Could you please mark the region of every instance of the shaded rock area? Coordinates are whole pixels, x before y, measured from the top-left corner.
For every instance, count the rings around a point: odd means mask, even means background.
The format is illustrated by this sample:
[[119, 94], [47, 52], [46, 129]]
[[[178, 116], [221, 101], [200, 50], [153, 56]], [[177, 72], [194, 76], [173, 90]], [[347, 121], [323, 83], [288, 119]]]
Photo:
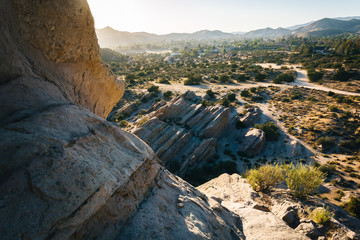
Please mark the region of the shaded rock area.
[[215, 154], [217, 140], [225, 131], [229, 123], [230, 113], [230, 109], [219, 105], [208, 107], [204, 107], [196, 102], [199, 101], [193, 92], [186, 92], [183, 95], [176, 97], [167, 103], [163, 102], [156, 103], [149, 109], [150, 113], [142, 117], [150, 119], [132, 131], [132, 132], [150, 145], [157, 155], [167, 167], [172, 168], [178, 175], [183, 176], [189, 167], [193, 167], [200, 161], [205, 162]]

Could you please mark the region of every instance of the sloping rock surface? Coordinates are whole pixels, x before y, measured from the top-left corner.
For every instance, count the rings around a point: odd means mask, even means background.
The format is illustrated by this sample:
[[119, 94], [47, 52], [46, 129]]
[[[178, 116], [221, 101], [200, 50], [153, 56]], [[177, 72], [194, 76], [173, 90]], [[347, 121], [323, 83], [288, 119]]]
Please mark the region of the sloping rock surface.
[[[129, 239], [133, 238], [150, 239], [199, 239], [205, 237], [209, 239], [243, 239], [241, 229], [236, 226], [240, 220], [230, 212], [224, 209], [222, 214], [216, 213], [210, 206], [206, 199], [191, 186], [161, 168], [152, 149], [136, 136], [121, 130], [103, 119], [123, 94], [124, 85], [116, 80], [101, 61], [89, 7], [85, 0], [68, 0], [60, 1], [0, 0], [0, 167], [0, 239]], [[134, 229], [139, 218], [146, 220], [142, 229]], [[153, 215], [155, 220], [162, 220], [168, 224], [176, 223], [174, 228], [152, 221]], [[182, 205], [175, 203], [180, 195], [184, 199]], [[165, 234], [168, 228], [172, 232]]]
[[175, 171], [178, 175], [183, 176], [187, 169], [194, 166], [199, 162], [204, 162], [215, 154], [217, 138], [221, 136], [229, 125], [230, 109], [219, 106], [215, 106], [206, 108], [199, 104], [193, 104], [192, 101], [196, 101], [196, 95], [192, 92], [187, 92], [182, 95], [173, 99], [165, 105], [157, 103], [151, 107], [152, 112], [143, 117], [150, 119], [132, 131], [136, 135], [150, 145], [162, 162], [168, 167], [172, 164], [176, 163], [179, 167]]
[[237, 174], [230, 175], [224, 174], [196, 188], [203, 193], [209, 198], [215, 199], [220, 206], [222, 206], [239, 215], [243, 225], [243, 231], [246, 239], [284, 239], [309, 239], [307, 236], [296, 231], [290, 227], [281, 219], [271, 212], [258, 209], [261, 209], [256, 201], [259, 195], [251, 189], [250, 185], [246, 183], [245, 179], [242, 178]]

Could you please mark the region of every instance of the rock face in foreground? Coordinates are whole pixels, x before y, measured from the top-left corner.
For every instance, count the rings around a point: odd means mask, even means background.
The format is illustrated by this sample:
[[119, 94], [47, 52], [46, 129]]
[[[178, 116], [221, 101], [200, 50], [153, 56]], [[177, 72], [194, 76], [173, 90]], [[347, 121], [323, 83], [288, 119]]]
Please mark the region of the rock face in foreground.
[[[177, 238], [190, 239], [206, 238], [211, 239], [242, 239], [242, 232], [236, 225], [237, 217], [225, 209], [223, 214], [217, 214], [202, 195], [191, 186], [161, 168], [151, 148], [134, 135], [121, 130], [103, 119], [123, 94], [124, 84], [117, 82], [100, 60], [99, 51], [93, 25], [93, 21], [86, 0], [45, 1], [0, 0], [0, 132], [0, 239], [127, 239], [137, 236], [149, 239]], [[142, 213], [146, 221], [143, 226], [150, 225], [155, 232], [149, 233], [149, 227], [136, 232], [132, 227]], [[150, 219], [154, 215], [168, 224], [175, 222], [174, 226], [160, 224], [153, 228], [155, 222]], [[201, 228], [195, 229], [200, 222]], [[157, 200], [162, 199], [162, 206]], [[183, 202], [181, 206], [180, 195]]]
[[175, 98], [168, 103], [160, 102], [154, 105], [149, 111], [153, 111], [143, 118], [151, 118], [132, 132], [149, 144], [163, 163], [167, 166], [178, 166], [178, 169], [174, 169], [178, 175], [183, 176], [188, 169], [200, 161], [204, 162], [215, 154], [217, 138], [223, 134], [229, 123], [230, 113], [230, 109], [219, 105], [207, 108], [204, 107], [200, 104], [195, 104], [196, 98], [193, 92], [188, 92]]
[[261, 197], [252, 190], [249, 184], [247, 184], [243, 178], [236, 174], [230, 175], [224, 174], [202, 185], [197, 188], [209, 198], [216, 200], [212, 203], [219, 207], [224, 207], [237, 214], [240, 218], [242, 222], [243, 231], [246, 239], [252, 239], [256, 240], [261, 239], [281, 239], [285, 240], [290, 239], [309, 239], [307, 236], [297, 232], [286, 224], [283, 220], [279, 218], [267, 208], [261, 206], [256, 200]]

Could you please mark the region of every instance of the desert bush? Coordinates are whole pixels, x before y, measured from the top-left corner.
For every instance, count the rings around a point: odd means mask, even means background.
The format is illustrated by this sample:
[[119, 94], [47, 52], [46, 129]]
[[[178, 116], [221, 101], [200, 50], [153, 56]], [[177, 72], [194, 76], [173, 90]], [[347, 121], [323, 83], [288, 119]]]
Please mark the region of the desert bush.
[[252, 187], [254, 190], [259, 191], [264, 191], [273, 187], [274, 187], [280, 183], [284, 180], [283, 169], [277, 165], [273, 165], [267, 164], [255, 169], [249, 170], [246, 174], [246, 178], [248, 182]]
[[316, 168], [308, 165], [299, 164], [295, 166], [293, 164], [287, 172], [286, 182], [289, 189], [292, 191], [294, 196], [300, 198], [304, 197], [307, 195], [312, 193], [317, 190], [320, 185], [325, 179], [325, 174]]
[[215, 96], [215, 92], [214, 92], [210, 89], [206, 91], [206, 93], [209, 97], [214, 98]]
[[328, 108], [329, 111], [334, 112], [338, 112], [339, 111], [338, 107], [334, 105], [330, 105]]
[[221, 75], [219, 79], [222, 83], [226, 83], [229, 82], [230, 78], [228, 75], [224, 74], [225, 75]]
[[330, 176], [334, 174], [336, 171], [336, 165], [332, 164], [326, 164], [319, 166], [319, 168], [318, 169], [325, 174], [327, 175], [325, 176]]
[[263, 82], [266, 78], [267, 76], [266, 75], [261, 73], [257, 73], [255, 76], [255, 81], [259, 82]]
[[158, 93], [159, 91], [159, 86], [151, 85], [153, 86], [151, 86], [147, 89], [149, 93]]
[[348, 81], [350, 77], [350, 75], [347, 71], [346, 72], [344, 68], [339, 68], [341, 69], [338, 69], [336, 73], [333, 75], [332, 79], [343, 82]]
[[168, 99], [171, 98], [172, 94], [173, 94], [172, 91], [167, 91], [163, 93], [164, 98]]
[[278, 84], [280, 84], [286, 82], [292, 82], [296, 79], [295, 78], [292, 74], [288, 73], [282, 73], [277, 76], [277, 77], [273, 79], [273, 83]]
[[311, 82], [317, 82], [323, 78], [323, 73], [312, 70], [309, 70], [308, 73], [308, 77]]
[[118, 124], [119, 127], [124, 127], [128, 126], [128, 122], [125, 120], [121, 120]]
[[351, 196], [349, 201], [343, 205], [343, 208], [352, 215], [358, 218], [360, 218], [360, 199], [355, 197]]
[[244, 97], [250, 97], [251, 95], [252, 94], [248, 91], [250, 90], [245, 89], [241, 92], [241, 96]]
[[327, 149], [335, 146], [336, 144], [335, 139], [327, 136], [323, 137], [320, 137], [317, 141], [318, 144], [323, 146], [324, 149]]
[[141, 126], [142, 125], [149, 120], [149, 117], [146, 116], [141, 119], [140, 120], [137, 125], [137, 126]]
[[202, 80], [202, 77], [200, 75], [196, 75], [190, 74], [184, 82], [184, 85], [199, 85]]
[[239, 82], [245, 82], [245, 81], [250, 79], [251, 78], [247, 75], [243, 74], [239, 74], [239, 76], [235, 79]]
[[320, 207], [321, 208], [317, 208], [310, 212], [310, 219], [311, 219], [315, 222], [319, 224], [325, 224], [330, 221], [330, 220], [334, 215], [330, 212], [328, 207], [324, 208]]
[[167, 79], [163, 78], [159, 80], [159, 83], [164, 84], [171, 84]]
[[264, 131], [265, 135], [267, 140], [271, 141], [275, 141], [278, 140], [279, 134], [280, 136], [279, 129], [275, 123], [273, 122], [267, 122], [263, 124], [255, 124], [255, 128], [259, 129], [263, 131]]
[[231, 102], [235, 101], [236, 99], [236, 94], [235, 93], [231, 93], [227, 95], [227, 99]]
[[229, 107], [230, 103], [231, 102], [227, 99], [229, 98], [224, 97], [224, 98], [220, 100], [220, 104], [225, 107]]

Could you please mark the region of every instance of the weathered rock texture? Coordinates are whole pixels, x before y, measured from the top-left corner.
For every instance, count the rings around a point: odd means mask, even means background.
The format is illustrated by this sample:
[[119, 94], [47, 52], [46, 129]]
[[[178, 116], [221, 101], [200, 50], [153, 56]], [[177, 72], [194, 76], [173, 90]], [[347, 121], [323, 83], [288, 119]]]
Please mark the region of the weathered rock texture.
[[230, 110], [221, 106], [214, 106], [209, 108], [205, 108], [201, 105], [191, 104], [191, 101], [196, 101], [196, 95], [192, 92], [188, 92], [175, 98], [168, 103], [160, 102], [151, 107], [151, 112], [143, 118], [151, 118], [139, 127], [133, 130], [133, 133], [149, 144], [158, 156], [167, 167], [175, 163], [179, 166], [175, 173], [181, 176], [187, 171], [189, 167], [193, 167], [198, 162], [204, 162], [215, 154], [217, 138], [223, 134], [229, 123]]
[[[93, 20], [86, 1], [82, 0], [46, 1], [14, 0], [0, 0], [0, 138], [0, 239], [130, 239], [136, 236], [148, 239], [204, 239], [242, 239], [241, 229], [236, 227], [237, 217], [225, 209], [222, 215], [214, 212], [205, 198], [192, 187], [160, 167], [151, 148], [134, 135], [120, 130], [103, 119], [124, 92], [123, 83], [116, 83], [114, 78], [100, 60], [99, 51], [93, 25]], [[175, 223], [174, 227], [158, 224], [155, 229], [152, 215], [169, 224]], [[148, 215], [142, 229], [138, 229], [137, 221], [142, 214]], [[182, 206], [177, 201], [181, 194], [183, 201]], [[150, 228], [155, 230], [149, 235]], [[170, 216], [165, 210], [170, 210]]]
[[252, 239], [256, 240], [261, 239], [308, 239], [307, 236], [296, 231], [290, 227], [281, 219], [267, 209], [265, 208], [261, 208], [256, 200], [260, 197], [257, 193], [252, 190], [249, 184], [247, 184], [243, 178], [236, 174], [230, 175], [224, 174], [198, 187], [197, 189], [204, 193], [209, 198], [211, 198], [217, 201], [217, 205], [224, 207], [235, 213], [240, 217], [243, 227], [244, 234], [246, 239]]
[[241, 143], [239, 149], [240, 152], [244, 152], [245, 153], [249, 156], [255, 156], [259, 154], [263, 149], [265, 145], [266, 141], [265, 134], [262, 130], [253, 128], [251, 128], [246, 132], [245, 137], [241, 139]]
[[[2, 111], [0, 121], [3, 122], [7, 118], [14, 120], [20, 119], [24, 116], [43, 109], [50, 105], [55, 105], [69, 103], [74, 103], [85, 107], [101, 117], [106, 117], [114, 105], [122, 96], [124, 89], [124, 83], [115, 81], [114, 76], [110, 75], [109, 71], [101, 61], [97, 40], [94, 29], [94, 23], [86, 0], [66, 1], [39, 1], [1, 0], [1, 29], [0, 76], [2, 88], [7, 94], [1, 94], [1, 107]], [[14, 84], [23, 86], [15, 89]]]

